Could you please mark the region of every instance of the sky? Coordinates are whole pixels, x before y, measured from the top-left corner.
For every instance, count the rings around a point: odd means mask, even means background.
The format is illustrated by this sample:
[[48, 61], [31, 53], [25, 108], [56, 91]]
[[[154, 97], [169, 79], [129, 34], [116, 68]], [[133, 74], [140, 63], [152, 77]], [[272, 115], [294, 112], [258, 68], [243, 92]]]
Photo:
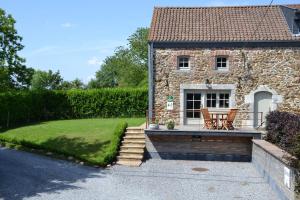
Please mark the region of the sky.
[[[16, 27], [19, 35], [23, 37], [22, 43], [25, 47], [20, 53], [26, 60], [26, 66], [36, 68], [34, 69], [59, 71], [65, 80], [74, 80], [76, 77], [86, 83], [95, 76], [95, 72], [100, 69], [100, 65], [107, 56], [113, 55], [115, 47], [127, 45], [127, 38], [139, 27], [149, 27], [151, 22], [152, 13], [155, 6], [217, 6], [240, 5], [254, 5], [269, 4], [271, 0], [249, 0], [244, 1], [208, 0], [41, 0], [0, 0], [0, 7], [13, 16], [17, 20]], [[300, 3], [300, 0], [274, 0], [272, 4], [289, 4]]]

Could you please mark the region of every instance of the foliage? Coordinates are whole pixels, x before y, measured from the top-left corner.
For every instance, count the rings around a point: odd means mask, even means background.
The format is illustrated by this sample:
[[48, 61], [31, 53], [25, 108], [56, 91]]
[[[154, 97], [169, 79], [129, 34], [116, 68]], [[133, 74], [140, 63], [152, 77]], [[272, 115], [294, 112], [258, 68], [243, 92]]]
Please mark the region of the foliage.
[[5, 90], [1, 89], [0, 91], [6, 91], [12, 89], [16, 89], [29, 87], [31, 78], [33, 74], [33, 68], [28, 68], [24, 65], [25, 59], [19, 56], [18, 52], [22, 50], [24, 46], [21, 43], [23, 37], [19, 36], [15, 28], [15, 24], [16, 22], [14, 18], [10, 15], [5, 13], [5, 11], [0, 8], [0, 85], [4, 86]]
[[42, 121], [46, 120], [57, 119], [89, 118], [94, 117], [140, 117], [144, 116], [147, 105], [147, 89], [115, 88], [112, 89], [77, 90], [60, 91], [42, 90], [25, 91], [4, 93], [0, 94], [0, 128], [10, 127], [25, 123]]
[[84, 89], [85, 87], [84, 83], [81, 80], [77, 78], [75, 80], [71, 81], [63, 81], [60, 86], [59, 89], [65, 90], [72, 89]]
[[104, 158], [104, 162], [107, 163], [112, 163], [115, 159], [117, 155], [118, 151], [119, 150], [121, 141], [125, 133], [126, 129], [128, 126], [127, 122], [122, 122], [118, 124], [118, 125], [115, 129], [112, 137], [110, 146], [106, 152], [106, 156]]
[[33, 74], [33, 76], [31, 82], [31, 89], [34, 90], [52, 90], [59, 89], [61, 86], [63, 80], [59, 72], [60, 71], [54, 72], [52, 72], [52, 70], [47, 71], [49, 72], [38, 70]]
[[300, 136], [300, 115], [290, 113], [286, 112], [272, 111], [267, 117], [267, 127], [266, 125], [267, 133], [266, 140], [278, 145], [280, 147], [293, 155], [297, 158], [290, 160], [292, 166], [297, 169], [296, 176], [296, 183], [297, 181], [296, 190], [299, 194], [300, 192]]
[[138, 126], [142, 124], [144, 120], [143, 118], [134, 118], [126, 119], [115, 118], [111, 119], [92, 119], [70, 120], [49, 121], [41, 123], [3, 131], [0, 135], [0, 141], [22, 146], [31, 149], [40, 149], [45, 151], [67, 156], [71, 156], [75, 159], [83, 161], [89, 164], [104, 166], [111, 162], [115, 159], [121, 138], [127, 126], [127, 123], [132, 126]]
[[96, 79], [93, 80], [88, 84], [89, 88], [108, 87], [138, 87], [147, 85], [147, 56], [148, 58], [147, 44], [148, 28], [140, 28], [128, 38], [129, 44], [129, 48], [123, 47], [118, 47], [115, 51], [114, 55], [107, 57], [102, 65], [100, 70], [96, 72]]
[[166, 123], [167, 127], [169, 130], [173, 130], [175, 126], [175, 121], [173, 119], [169, 119]]

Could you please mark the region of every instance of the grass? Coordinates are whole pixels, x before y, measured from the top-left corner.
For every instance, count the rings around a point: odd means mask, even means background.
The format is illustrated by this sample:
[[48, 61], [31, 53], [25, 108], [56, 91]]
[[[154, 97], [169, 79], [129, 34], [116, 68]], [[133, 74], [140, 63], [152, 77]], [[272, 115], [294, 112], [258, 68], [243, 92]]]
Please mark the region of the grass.
[[90, 164], [95, 164], [103, 166], [107, 165], [112, 160], [107, 158], [115, 154], [116, 148], [118, 141], [116, 137], [120, 137], [121, 133], [115, 133], [118, 132], [123, 131], [125, 122], [127, 122], [129, 126], [139, 126], [144, 122], [144, 118], [111, 118], [109, 119], [90, 119], [68, 120], [62, 120], [45, 122], [37, 124], [25, 126], [3, 131], [0, 135], [0, 140], [6, 143], [18, 145], [29, 148], [40, 149], [68, 156], [72, 156], [77, 159], [84, 161]]

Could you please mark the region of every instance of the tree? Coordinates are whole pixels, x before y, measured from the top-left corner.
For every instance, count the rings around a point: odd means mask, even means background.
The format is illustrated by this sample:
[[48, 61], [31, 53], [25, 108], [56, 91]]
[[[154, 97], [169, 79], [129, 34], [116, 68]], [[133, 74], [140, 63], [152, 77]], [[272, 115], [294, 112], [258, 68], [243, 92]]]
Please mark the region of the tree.
[[51, 90], [60, 89], [61, 85], [61, 84], [63, 80], [61, 76], [59, 71], [58, 71], [54, 73], [50, 69], [48, 72], [39, 70], [37, 70], [33, 75], [31, 82], [31, 89], [34, 90]]
[[145, 65], [146, 69], [147, 68], [148, 54], [148, 40], [149, 28], [138, 28], [136, 32], [131, 35], [128, 39], [129, 43], [129, 48], [134, 56], [135, 56], [139, 63], [140, 62]]
[[118, 47], [115, 51], [114, 55], [110, 56], [106, 58], [101, 66], [100, 70], [96, 72], [96, 79], [90, 81], [88, 85], [90, 87], [135, 87], [144, 86], [147, 82], [147, 42], [148, 28], [140, 28], [128, 38], [129, 43], [128, 48], [124, 47]]
[[61, 84], [60, 89], [66, 90], [71, 89], [84, 89], [86, 87], [82, 81], [80, 79], [76, 78], [75, 80], [71, 81], [63, 81]]
[[0, 9], [0, 70], [1, 68], [0, 85], [5, 87], [7, 89], [17, 89], [29, 87], [30, 81], [32, 77], [34, 71], [32, 68], [28, 68], [24, 65], [25, 59], [19, 56], [17, 53], [25, 47], [21, 43], [22, 37], [18, 35], [17, 30], [16, 32], [15, 25], [16, 21], [11, 15], [7, 15], [4, 10]]

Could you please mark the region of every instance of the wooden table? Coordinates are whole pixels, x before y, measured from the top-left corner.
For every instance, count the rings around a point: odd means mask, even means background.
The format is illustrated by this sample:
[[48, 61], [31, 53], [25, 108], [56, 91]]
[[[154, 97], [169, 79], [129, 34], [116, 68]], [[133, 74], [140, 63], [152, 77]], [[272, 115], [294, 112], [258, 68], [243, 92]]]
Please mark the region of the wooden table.
[[221, 126], [219, 126], [219, 121], [222, 120], [227, 119], [227, 115], [229, 114], [225, 113], [212, 113], [211, 115], [211, 119], [216, 122], [216, 129], [221, 129], [223, 128], [221, 123]]

